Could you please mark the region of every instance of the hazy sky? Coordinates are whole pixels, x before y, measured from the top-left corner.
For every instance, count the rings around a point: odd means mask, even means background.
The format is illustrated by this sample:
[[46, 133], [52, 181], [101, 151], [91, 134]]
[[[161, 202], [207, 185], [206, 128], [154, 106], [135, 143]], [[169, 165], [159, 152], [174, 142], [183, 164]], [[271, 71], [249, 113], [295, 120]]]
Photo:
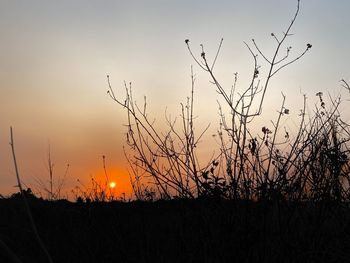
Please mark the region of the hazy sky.
[[[88, 185], [91, 176], [102, 178], [102, 155], [106, 156], [110, 175], [117, 183], [117, 192], [129, 192], [127, 168], [122, 149], [124, 143], [125, 119], [123, 112], [106, 94], [107, 89], [106, 74], [110, 75], [114, 87], [122, 97], [123, 81], [132, 82], [136, 99], [140, 100], [147, 94], [151, 115], [162, 116], [166, 107], [177, 116], [180, 103], [185, 100], [190, 90], [190, 67], [194, 62], [187, 51], [184, 40], [188, 38], [196, 54], [200, 54], [199, 44], [204, 43], [209, 57], [213, 55], [222, 36], [225, 40], [217, 64], [217, 75], [226, 87], [231, 87], [234, 71], [239, 73], [239, 84], [242, 88], [247, 85], [252, 68], [252, 59], [243, 42], [254, 38], [269, 56], [275, 45], [270, 33], [281, 34], [291, 20], [296, 8], [297, 0], [249, 0], [205, 1], [174, 0], [114, 1], [62, 0], [58, 1], [36, 0], [0, 0], [0, 114], [0, 193], [7, 194], [14, 192], [15, 178], [9, 143], [9, 127], [13, 125], [18, 160], [23, 181], [34, 189], [38, 188], [37, 179], [47, 182], [47, 152], [50, 144], [56, 177], [62, 176], [68, 162], [70, 166], [64, 191], [68, 193], [77, 183], [78, 178]], [[265, 112], [275, 113], [280, 103], [282, 90], [287, 96], [287, 105], [296, 115], [301, 107], [303, 93], [307, 93], [312, 105], [316, 100], [314, 94], [319, 91], [337, 94], [340, 90], [340, 79], [350, 80], [349, 53], [350, 33], [350, 1], [302, 0], [300, 14], [292, 31], [294, 35], [288, 39], [294, 55], [304, 49], [307, 43], [314, 45], [307, 55], [274, 78], [267, 95]], [[217, 120], [216, 94], [209, 82], [209, 76], [194, 66], [197, 78], [196, 99], [196, 109], [199, 124], [212, 123], [213, 131]]]

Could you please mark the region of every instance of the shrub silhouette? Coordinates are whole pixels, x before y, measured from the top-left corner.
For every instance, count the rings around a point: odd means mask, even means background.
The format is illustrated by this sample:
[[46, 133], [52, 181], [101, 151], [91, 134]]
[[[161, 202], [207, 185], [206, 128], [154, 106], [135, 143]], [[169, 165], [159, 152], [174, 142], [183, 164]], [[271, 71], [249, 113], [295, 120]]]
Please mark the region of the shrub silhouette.
[[[299, 129], [294, 137], [290, 136], [290, 131], [285, 130], [281, 133], [281, 120], [291, 112], [285, 105], [286, 96], [282, 93], [282, 102], [276, 119], [270, 127], [261, 127], [261, 133], [253, 134], [252, 120], [261, 116], [267, 90], [272, 79], [283, 69], [299, 60], [313, 47], [307, 43], [303, 52], [293, 55], [291, 46], [286, 45], [286, 41], [299, 13], [299, 0], [297, 6], [294, 16], [284, 32], [281, 35], [270, 33], [275, 45], [273, 56], [267, 57], [254, 39], [251, 46], [245, 42], [254, 62], [250, 83], [246, 89], [240, 92], [237, 91], [237, 73], [231, 90], [227, 91], [220, 83], [214, 70], [223, 42], [222, 38], [213, 61], [208, 61], [204, 45], [200, 45], [200, 55], [196, 56], [190, 45], [190, 40], [186, 39], [185, 44], [196, 65], [208, 74], [223, 102], [219, 104], [220, 120], [217, 137], [221, 144], [220, 153], [204, 165], [198, 161], [197, 152], [199, 142], [206, 130], [199, 134], [194, 132], [194, 100], [195, 78], [191, 67], [191, 93], [185, 104], [181, 104], [181, 119], [179, 124], [167, 117], [166, 122], [168, 130], [164, 132], [156, 129], [147, 112], [147, 102], [145, 97], [142, 108], [134, 101], [131, 84], [124, 83], [126, 95], [124, 99], [119, 99], [112, 88], [109, 76], [107, 76], [109, 88], [108, 93], [115, 102], [124, 108], [128, 117], [125, 154], [129, 162], [132, 173], [132, 183], [136, 197], [144, 200], [151, 186], [158, 198], [165, 199], [177, 198], [216, 197], [228, 199], [270, 200], [349, 200], [349, 162], [348, 155], [349, 126], [340, 118], [339, 109], [341, 102], [340, 97], [325, 100], [321, 91], [315, 95], [320, 99], [312, 115], [306, 115], [307, 96], [304, 94], [304, 106], [300, 113]], [[260, 57], [267, 68], [266, 75], [262, 76], [260, 62]], [[348, 89], [347, 83], [342, 79], [343, 86]]]

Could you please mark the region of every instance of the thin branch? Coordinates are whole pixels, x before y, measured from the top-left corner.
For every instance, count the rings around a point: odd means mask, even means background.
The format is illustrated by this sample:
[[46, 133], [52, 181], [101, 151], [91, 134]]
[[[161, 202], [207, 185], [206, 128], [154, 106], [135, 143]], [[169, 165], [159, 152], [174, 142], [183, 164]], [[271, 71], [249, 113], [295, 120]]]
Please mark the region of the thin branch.
[[16, 158], [14, 142], [13, 131], [12, 127], [10, 127], [10, 144], [12, 152], [13, 161], [18, 185], [21, 195], [22, 196], [26, 211], [30, 221], [31, 227], [34, 232], [36, 238], [41, 248], [45, 254], [47, 258], [47, 260], [51, 263], [53, 263], [53, 261], [41, 238], [38, 231], [33, 217], [30, 209], [28, 201], [25, 195], [26, 194], [23, 190], [20, 178], [17, 162]]
[[213, 63], [210, 70], [213, 71], [214, 66], [216, 62], [216, 61], [221, 49], [223, 41], [223, 39], [222, 37], [219, 45], [219, 46], [217, 50], [217, 52], [214, 59]]

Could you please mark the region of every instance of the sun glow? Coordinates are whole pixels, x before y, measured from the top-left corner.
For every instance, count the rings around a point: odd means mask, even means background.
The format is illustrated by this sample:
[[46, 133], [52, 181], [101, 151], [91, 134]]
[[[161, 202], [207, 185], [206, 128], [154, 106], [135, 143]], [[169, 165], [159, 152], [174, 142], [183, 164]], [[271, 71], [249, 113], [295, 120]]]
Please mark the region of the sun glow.
[[113, 189], [114, 188], [116, 187], [116, 183], [113, 181], [109, 183], [109, 187]]

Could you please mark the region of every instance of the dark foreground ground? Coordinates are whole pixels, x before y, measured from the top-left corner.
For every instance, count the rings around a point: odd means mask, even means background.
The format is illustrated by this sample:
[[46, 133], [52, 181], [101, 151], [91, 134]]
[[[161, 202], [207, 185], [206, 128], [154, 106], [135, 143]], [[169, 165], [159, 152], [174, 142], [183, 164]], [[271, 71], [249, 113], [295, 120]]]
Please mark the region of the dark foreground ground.
[[[347, 204], [325, 203], [262, 203], [203, 200], [186, 200], [160, 201], [152, 203], [139, 202], [123, 203], [70, 203], [66, 201], [51, 202], [33, 199], [30, 204], [39, 232], [54, 262], [210, 262], [350, 262], [350, 210]], [[21, 197], [20, 198], [0, 199], [0, 240], [23, 262], [47, 262], [30, 227]], [[12, 262], [3, 245], [0, 249], [0, 262]]]

